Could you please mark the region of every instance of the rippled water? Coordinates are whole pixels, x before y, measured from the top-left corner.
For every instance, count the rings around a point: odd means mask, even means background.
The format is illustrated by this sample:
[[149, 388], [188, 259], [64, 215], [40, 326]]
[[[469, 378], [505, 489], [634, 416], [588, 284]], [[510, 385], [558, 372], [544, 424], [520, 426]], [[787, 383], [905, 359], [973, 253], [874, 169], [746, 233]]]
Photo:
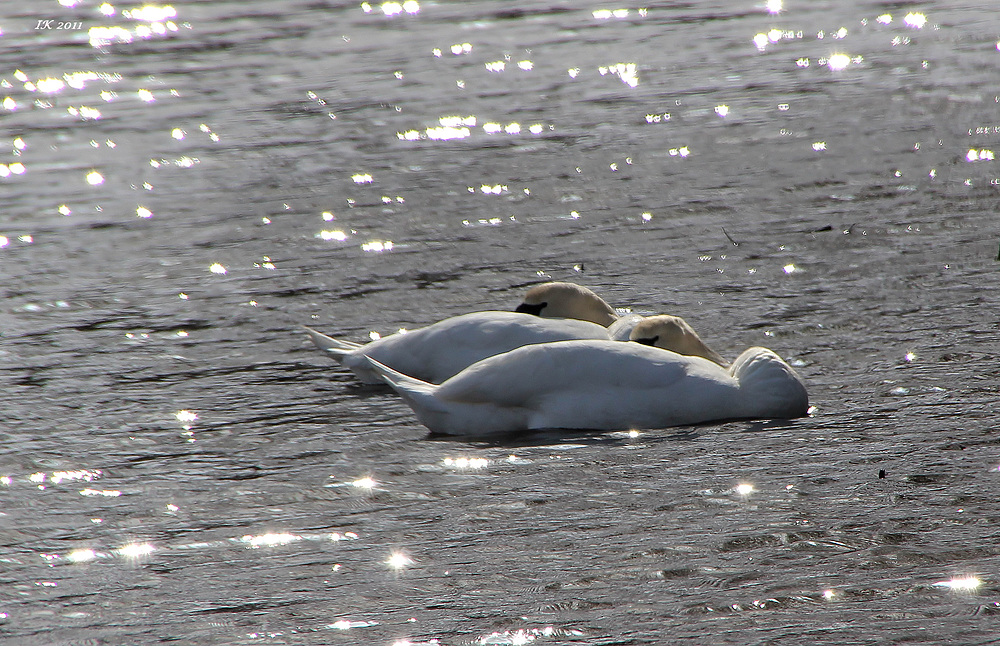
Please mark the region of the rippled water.
[[[0, 278], [3, 296], [0, 356], [0, 642], [15, 644], [527, 644], [775, 644], [994, 643], [1000, 602], [997, 261], [1000, 17], [989, 3], [785, 2], [709, 2], [632, 5], [550, 2], [180, 2], [139, 7], [64, 0], [5, 6], [0, 21]], [[527, 285], [550, 278], [576, 280], [637, 313], [679, 313], [729, 358], [751, 344], [768, 345], [791, 361], [808, 382], [815, 415], [788, 423], [746, 422], [624, 434], [536, 434], [493, 443], [431, 438], [395, 395], [357, 383], [311, 347], [298, 324], [357, 341], [476, 309], [514, 307]]]

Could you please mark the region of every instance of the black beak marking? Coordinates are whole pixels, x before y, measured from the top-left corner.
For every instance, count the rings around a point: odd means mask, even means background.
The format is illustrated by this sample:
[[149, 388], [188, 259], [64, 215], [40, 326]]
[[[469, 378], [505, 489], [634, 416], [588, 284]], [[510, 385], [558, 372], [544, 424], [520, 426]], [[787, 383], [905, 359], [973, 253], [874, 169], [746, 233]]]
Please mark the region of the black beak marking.
[[537, 316], [541, 316], [541, 311], [547, 306], [547, 302], [543, 302], [538, 304], [533, 305], [525, 303], [520, 304], [514, 311], [520, 313], [525, 313]]

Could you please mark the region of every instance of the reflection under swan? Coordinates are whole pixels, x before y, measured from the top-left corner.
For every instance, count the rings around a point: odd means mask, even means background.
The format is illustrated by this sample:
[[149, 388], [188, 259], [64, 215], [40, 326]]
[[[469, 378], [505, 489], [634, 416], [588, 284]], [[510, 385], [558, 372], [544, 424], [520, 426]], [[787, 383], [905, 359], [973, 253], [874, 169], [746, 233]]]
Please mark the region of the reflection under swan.
[[480, 637], [474, 643], [484, 645], [520, 646], [531, 643], [540, 638], [550, 638], [560, 636], [580, 637], [584, 635], [583, 631], [572, 629], [558, 629], [552, 626], [546, 626], [540, 629], [520, 629], [512, 631], [494, 632]]
[[371, 620], [369, 621], [361, 621], [339, 620], [325, 627], [340, 630], [348, 630], [354, 628], [364, 628], [379, 625], [379, 622]]
[[240, 538], [240, 542], [244, 543], [251, 549], [258, 549], [262, 547], [269, 547], [285, 545], [302, 540], [302, 537], [291, 533], [269, 533], [260, 535], [246, 535]]

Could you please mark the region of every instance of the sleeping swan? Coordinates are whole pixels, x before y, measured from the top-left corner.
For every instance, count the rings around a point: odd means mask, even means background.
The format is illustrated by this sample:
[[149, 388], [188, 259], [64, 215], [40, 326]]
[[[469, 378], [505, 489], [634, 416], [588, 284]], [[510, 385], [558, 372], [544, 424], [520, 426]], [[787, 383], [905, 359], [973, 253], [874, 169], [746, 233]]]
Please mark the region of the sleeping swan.
[[334, 339], [310, 328], [305, 328], [314, 344], [352, 371], [363, 383], [384, 383], [364, 358], [368, 356], [407, 375], [433, 383], [440, 383], [479, 360], [529, 344], [576, 339], [628, 339], [628, 329], [622, 335], [611, 337], [604, 325], [615, 316], [610, 306], [589, 289], [568, 283], [549, 283], [533, 287], [527, 294], [544, 300], [545, 318], [530, 315], [539, 313], [488, 311], [456, 316], [417, 330], [394, 334], [364, 345]]
[[[366, 360], [366, 355], [402, 373], [430, 383], [440, 383], [478, 361], [525, 345], [575, 339], [609, 340], [609, 333], [597, 320], [607, 320], [597, 313], [612, 313], [611, 307], [589, 289], [568, 283], [548, 283], [528, 291], [536, 297], [542, 296], [549, 316], [563, 315], [567, 318], [542, 318], [533, 313], [494, 311], [479, 312], [452, 317], [420, 329], [393, 334], [364, 345], [336, 339], [304, 326], [313, 343], [350, 370], [364, 383], [383, 383], [382, 379]], [[727, 365], [721, 357], [705, 345], [692, 328], [680, 317], [664, 315], [645, 318], [633, 314], [639, 325], [621, 330], [626, 334], [610, 338], [624, 340], [629, 339], [686, 354], [704, 357], [723, 365]]]
[[364, 357], [370, 357], [401, 372], [431, 383], [440, 383], [478, 361], [525, 345], [573, 339], [609, 339], [606, 328], [591, 322], [572, 319], [545, 319], [522, 313], [499, 311], [484, 311], [452, 317], [420, 329], [393, 334], [363, 345], [338, 340], [307, 327], [305, 329], [316, 346], [325, 351], [354, 373], [363, 383], [383, 383], [382, 379]]
[[[337, 340], [308, 327], [304, 328], [316, 346], [324, 350], [354, 372], [363, 383], [384, 383], [364, 357], [368, 356], [405, 374], [411, 374], [424, 381], [440, 383], [478, 361], [525, 345], [575, 339], [608, 339], [607, 330], [594, 323], [572, 319], [547, 319], [522, 313], [500, 312], [479, 312], [450, 318], [421, 329], [391, 335], [364, 345]], [[630, 340], [671, 350], [681, 354], [704, 357], [723, 366], [728, 365], [722, 357], [709, 348], [682, 318], [668, 315], [660, 315], [642, 319], [632, 332]]]
[[793, 418], [807, 414], [808, 394], [798, 374], [771, 350], [754, 346], [742, 353], [728, 370], [706, 359], [682, 355], [657, 347], [606, 340], [573, 340], [526, 346], [477, 362], [438, 386], [416, 379], [369, 359], [374, 369], [401, 395], [420, 421], [434, 433], [479, 436], [546, 428], [609, 430], [664, 427], [724, 420], [762, 418]]
[[730, 366], [723, 357], [707, 346], [688, 323], [680, 317], [669, 315], [657, 315], [643, 318], [636, 323], [630, 334], [629, 339], [642, 344], [668, 349], [679, 354], [703, 357], [723, 367]]
[[[636, 314], [618, 315], [610, 305], [589, 288], [566, 282], [550, 282], [538, 285], [528, 290], [522, 303], [518, 305], [515, 311], [547, 318], [574, 318], [590, 321], [608, 328], [608, 335], [615, 340], [628, 340], [631, 330], [642, 317]], [[569, 304], [573, 309], [566, 309]]]

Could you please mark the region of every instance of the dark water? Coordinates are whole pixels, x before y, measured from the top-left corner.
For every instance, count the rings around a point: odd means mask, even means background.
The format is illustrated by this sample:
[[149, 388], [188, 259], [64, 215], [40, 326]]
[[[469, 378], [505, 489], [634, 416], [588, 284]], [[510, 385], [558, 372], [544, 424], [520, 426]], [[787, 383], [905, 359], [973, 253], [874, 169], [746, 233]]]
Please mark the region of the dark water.
[[[0, 289], [0, 642], [14, 644], [664, 644], [987, 644], [1000, 635], [1000, 460], [997, 296], [1000, 109], [1000, 16], [988, 2], [788, 2], [778, 15], [756, 2], [655, 3], [640, 7], [586, 2], [423, 2], [397, 6], [326, 2], [178, 2], [124, 15], [134, 7], [65, 0], [3, 5], [0, 27]], [[309, 345], [299, 323], [355, 341], [478, 309], [514, 307], [529, 284], [550, 278], [576, 280], [638, 313], [679, 313], [730, 359], [748, 345], [767, 345], [794, 363], [809, 385], [815, 415], [788, 423], [736, 423], [625, 434], [537, 434], [495, 443], [429, 438], [402, 402], [382, 389], [359, 386]]]

